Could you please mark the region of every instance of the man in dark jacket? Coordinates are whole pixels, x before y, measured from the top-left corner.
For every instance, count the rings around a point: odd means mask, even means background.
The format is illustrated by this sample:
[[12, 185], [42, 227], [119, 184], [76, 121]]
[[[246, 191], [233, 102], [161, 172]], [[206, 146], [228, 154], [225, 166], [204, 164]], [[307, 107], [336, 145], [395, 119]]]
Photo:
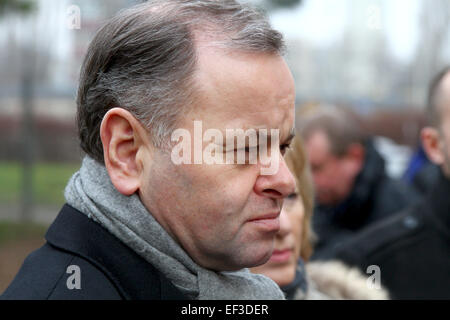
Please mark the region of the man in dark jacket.
[[450, 147], [450, 67], [436, 76], [430, 88], [428, 107], [429, 126], [422, 129], [421, 137], [424, 148], [430, 160], [441, 168], [437, 180], [426, 197], [417, 204], [400, 212], [388, 219], [371, 227], [343, 246], [338, 254], [339, 258], [366, 271], [372, 265], [379, 267], [382, 284], [389, 290], [392, 298], [397, 299], [450, 299]]
[[317, 260], [326, 260], [334, 258], [336, 251], [342, 243], [353, 237], [357, 232], [370, 225], [387, 217], [405, 207], [414, 200], [412, 191], [400, 181], [388, 177], [385, 171], [385, 164], [384, 160], [374, 147], [371, 139], [366, 139], [362, 133], [355, 115], [348, 110], [331, 107], [320, 107], [312, 114], [306, 115], [299, 120], [299, 127], [304, 137], [314, 179], [317, 202], [312, 222], [313, 229], [317, 236], [312, 259]]
[[[293, 78], [282, 56], [283, 42], [281, 34], [273, 29], [259, 11], [233, 1], [199, 0], [152, 0], [121, 12], [100, 29], [89, 47], [81, 72], [77, 101], [79, 134], [82, 148], [87, 154], [80, 169], [70, 180], [65, 191], [66, 204], [46, 235], [47, 243], [28, 257], [1, 299], [283, 299], [283, 293], [270, 278], [250, 273], [247, 268], [265, 263], [272, 254], [283, 199], [295, 191], [295, 181], [282, 156], [293, 137], [295, 92]], [[270, 139], [270, 153], [254, 153], [266, 149]]]

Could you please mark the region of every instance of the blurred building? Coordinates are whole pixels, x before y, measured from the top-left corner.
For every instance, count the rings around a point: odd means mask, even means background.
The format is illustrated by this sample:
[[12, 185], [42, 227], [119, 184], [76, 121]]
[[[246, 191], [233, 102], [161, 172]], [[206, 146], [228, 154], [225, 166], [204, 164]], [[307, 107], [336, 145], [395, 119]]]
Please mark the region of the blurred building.
[[[36, 9], [27, 15], [10, 14], [0, 18], [0, 46], [7, 49], [0, 52], [0, 63], [2, 67], [0, 75], [0, 113], [16, 113], [21, 111], [17, 101], [21, 94], [21, 82], [24, 76], [32, 77], [33, 87], [33, 93], [36, 98], [36, 109], [38, 113], [47, 111], [51, 114], [58, 114], [73, 111], [73, 105], [81, 63], [88, 46], [96, 31], [108, 17], [112, 16], [115, 12], [138, 2], [130, 0], [89, 1], [84, 0], [36, 0]], [[76, 11], [70, 9], [75, 7], [79, 9], [79, 28], [70, 23]], [[59, 100], [56, 107], [54, 103], [46, 103], [46, 99]], [[55, 110], [59, 106], [62, 110]]]
[[[0, 51], [0, 123], [8, 124], [0, 127], [0, 160], [20, 160], [23, 154], [23, 149], [33, 147], [32, 156], [36, 161], [79, 161], [79, 156], [74, 114], [76, 110], [75, 99], [80, 67], [89, 44], [96, 31], [107, 19], [120, 10], [139, 2], [131, 0], [108, 0], [98, 1], [76, 0], [36, 0], [34, 10], [27, 14], [9, 13], [0, 17], [0, 46], [5, 49]], [[29, 128], [31, 120], [34, 128]]]
[[[364, 114], [383, 108], [396, 109], [423, 108], [430, 79], [444, 65], [450, 63], [450, 2], [446, 0], [429, 1], [423, 0], [408, 1], [402, 0], [342, 0], [337, 2], [330, 0], [304, 0], [302, 6], [294, 10], [281, 10], [271, 13], [275, 28], [279, 28], [287, 35], [288, 49], [288, 62], [292, 69], [295, 77], [299, 102], [314, 101], [345, 104], [353, 107]], [[399, 33], [397, 29], [402, 29], [404, 33]]]
[[[450, 14], [450, 0], [409, 0], [419, 5], [417, 17], [407, 21], [417, 24], [417, 32], [411, 27], [411, 32], [403, 34], [405, 38], [417, 37], [418, 43], [410, 60], [400, 58], [391, 51], [393, 27], [387, 20], [387, 13], [392, 11], [392, 0], [303, 0], [297, 8], [273, 9], [269, 14], [275, 21], [274, 27], [285, 33], [288, 46], [287, 60], [292, 70], [296, 84], [298, 104], [317, 101], [349, 106], [366, 115], [380, 109], [421, 109], [424, 105], [427, 88], [432, 75], [443, 65], [450, 62], [449, 28]], [[74, 119], [76, 90], [80, 67], [90, 41], [103, 22], [119, 10], [142, 1], [136, 0], [36, 0], [36, 10], [27, 16], [12, 14], [0, 17], [0, 46], [5, 49], [0, 52], [0, 117], [9, 117], [2, 123], [21, 124], [17, 119], [24, 112], [24, 79], [30, 79], [33, 113], [38, 117], [49, 117], [73, 123]], [[7, 138], [11, 146], [16, 144], [20, 129], [9, 128]], [[73, 8], [79, 8], [79, 28], [71, 27], [74, 12]], [[405, 13], [394, 12], [394, 18], [400, 21], [412, 12], [405, 9]], [[251, 0], [257, 4], [264, 0]], [[16, 140], [11, 140], [16, 134]], [[322, 41], [324, 37], [329, 41]]]

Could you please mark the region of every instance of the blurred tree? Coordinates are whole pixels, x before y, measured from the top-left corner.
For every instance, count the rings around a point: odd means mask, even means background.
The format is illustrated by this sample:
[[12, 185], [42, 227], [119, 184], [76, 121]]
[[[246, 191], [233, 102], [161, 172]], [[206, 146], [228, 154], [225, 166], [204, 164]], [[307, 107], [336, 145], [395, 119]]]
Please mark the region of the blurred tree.
[[448, 56], [444, 55], [445, 49], [448, 49], [448, 40], [450, 28], [450, 1], [446, 0], [436, 0], [432, 1], [422, 1], [421, 16], [419, 20], [419, 44], [416, 50], [415, 59], [411, 67], [411, 94], [414, 100], [422, 104], [425, 103], [428, 85], [435, 74], [441, 70], [444, 66], [450, 62]]
[[[33, 137], [34, 133], [33, 127], [34, 123], [33, 114], [33, 101], [35, 82], [35, 61], [34, 46], [28, 43], [28, 46], [24, 47], [20, 55], [22, 59], [21, 74], [21, 97], [23, 113], [22, 118], [22, 165], [23, 169], [22, 178], [21, 220], [25, 221], [31, 218], [32, 205], [33, 201], [32, 188], [33, 180], [32, 182], [34, 157], [33, 154], [34, 141]], [[27, 14], [33, 11], [36, 7], [36, 2], [32, 0], [0, 0], [0, 18], [9, 14]]]
[[302, 2], [302, 0], [268, 0], [268, 2], [270, 2], [272, 6], [276, 8], [287, 7], [293, 7], [301, 4]]
[[10, 12], [21, 13], [28, 13], [32, 11], [35, 7], [35, 2], [31, 0], [0, 0], [0, 16]]
[[283, 8], [292, 8], [300, 5], [305, 1], [303, 0], [248, 0], [243, 2], [250, 2], [262, 8], [267, 11], [272, 11]]

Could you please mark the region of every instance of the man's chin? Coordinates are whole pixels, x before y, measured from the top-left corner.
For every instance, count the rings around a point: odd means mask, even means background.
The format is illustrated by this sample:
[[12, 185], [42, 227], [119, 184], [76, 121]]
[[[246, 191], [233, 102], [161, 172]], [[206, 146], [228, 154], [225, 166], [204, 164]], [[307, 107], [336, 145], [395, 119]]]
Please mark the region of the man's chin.
[[270, 249], [265, 251], [258, 255], [253, 254], [253, 258], [252, 261], [249, 261], [249, 265], [250, 263], [252, 264], [247, 267], [250, 268], [257, 267], [267, 263], [270, 259], [272, 255], [273, 249], [273, 248]]

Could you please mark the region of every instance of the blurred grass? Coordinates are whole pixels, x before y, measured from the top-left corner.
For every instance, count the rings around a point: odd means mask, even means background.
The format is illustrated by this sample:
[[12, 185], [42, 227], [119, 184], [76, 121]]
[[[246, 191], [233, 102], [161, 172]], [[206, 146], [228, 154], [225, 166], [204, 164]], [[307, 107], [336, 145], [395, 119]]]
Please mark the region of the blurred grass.
[[14, 241], [28, 239], [43, 238], [48, 227], [39, 224], [33, 223], [20, 223], [12, 222], [0, 221], [0, 246]]
[[[70, 178], [79, 168], [80, 164], [52, 163], [38, 163], [33, 168], [33, 199], [36, 204], [44, 204], [54, 205], [63, 204], [65, 200], [63, 194], [65, 186]], [[22, 169], [20, 163], [8, 162], [0, 162], [0, 203], [9, 204], [19, 203], [21, 195], [22, 175]]]

